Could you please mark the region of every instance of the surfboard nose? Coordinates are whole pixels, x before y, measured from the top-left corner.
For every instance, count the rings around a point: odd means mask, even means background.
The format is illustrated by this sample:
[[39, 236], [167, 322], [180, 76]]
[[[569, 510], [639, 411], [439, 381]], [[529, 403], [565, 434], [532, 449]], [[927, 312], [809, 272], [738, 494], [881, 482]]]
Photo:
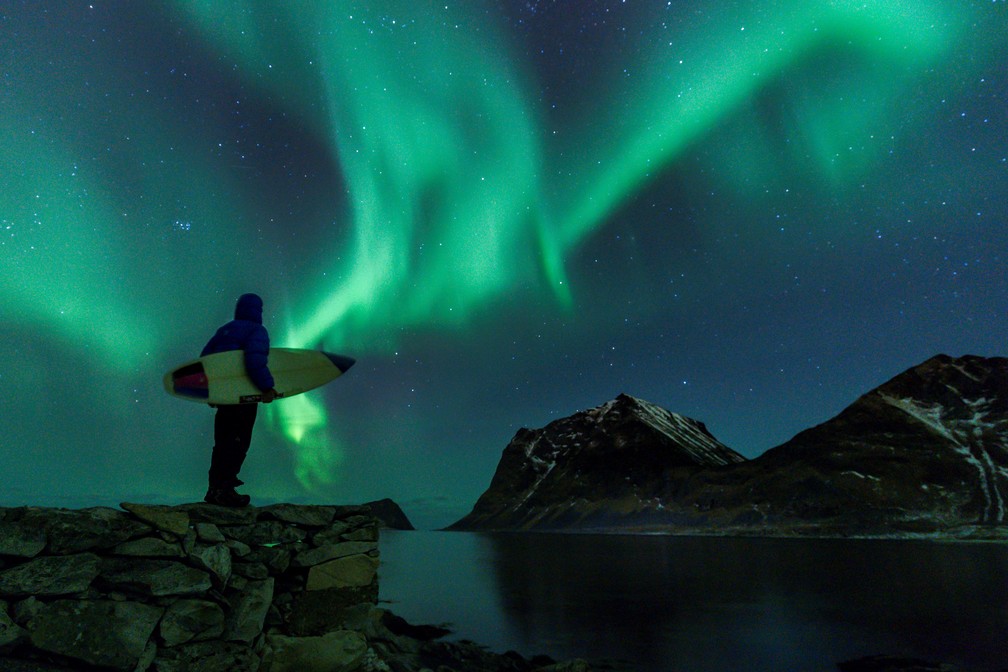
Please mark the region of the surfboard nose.
[[329, 353], [323, 353], [340, 371], [341, 373], [345, 373], [355, 362], [355, 359], [341, 355]]

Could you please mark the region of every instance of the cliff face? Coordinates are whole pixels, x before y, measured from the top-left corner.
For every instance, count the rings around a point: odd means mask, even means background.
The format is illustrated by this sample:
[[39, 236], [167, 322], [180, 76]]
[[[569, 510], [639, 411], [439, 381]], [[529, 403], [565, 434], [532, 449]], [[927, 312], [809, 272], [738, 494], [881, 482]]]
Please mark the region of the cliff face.
[[[605, 418], [607, 408], [634, 406], [620, 399], [537, 431], [522, 430], [507, 448], [490, 487], [467, 516], [449, 529], [610, 529], [705, 533], [775, 534], [889, 534], [950, 532], [976, 534], [976, 527], [994, 528], [1005, 525], [1008, 494], [1008, 359], [939, 355], [905, 372], [861, 397], [832, 420], [800, 433], [790, 441], [748, 462], [722, 450], [665, 450], [645, 433], [616, 433], [604, 420], [593, 425], [586, 418]], [[546, 455], [538, 446], [540, 442], [550, 446]]]

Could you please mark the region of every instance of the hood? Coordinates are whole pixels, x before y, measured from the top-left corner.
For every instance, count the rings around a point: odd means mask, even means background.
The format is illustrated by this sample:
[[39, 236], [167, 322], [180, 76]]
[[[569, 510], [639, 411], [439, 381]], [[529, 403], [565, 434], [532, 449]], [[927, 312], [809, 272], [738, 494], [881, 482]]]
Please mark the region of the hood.
[[259, 295], [248, 293], [250, 294], [244, 294], [238, 299], [235, 310], [235, 319], [250, 321], [262, 324], [263, 302]]

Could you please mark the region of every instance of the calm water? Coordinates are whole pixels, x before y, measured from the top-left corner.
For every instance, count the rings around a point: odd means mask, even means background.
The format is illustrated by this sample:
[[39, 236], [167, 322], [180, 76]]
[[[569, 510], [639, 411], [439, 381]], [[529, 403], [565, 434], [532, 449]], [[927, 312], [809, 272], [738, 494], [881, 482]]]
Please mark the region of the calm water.
[[498, 651], [515, 650], [527, 656], [543, 653], [559, 659], [579, 657], [631, 660], [641, 672], [678, 670], [692, 672], [739, 670], [835, 670], [838, 661], [881, 653], [945, 661], [978, 670], [1008, 669], [1008, 544], [946, 544], [917, 541], [739, 539], [725, 538], [491, 534], [382, 531], [381, 597], [392, 611], [415, 623], [449, 623], [458, 639], [471, 639]]

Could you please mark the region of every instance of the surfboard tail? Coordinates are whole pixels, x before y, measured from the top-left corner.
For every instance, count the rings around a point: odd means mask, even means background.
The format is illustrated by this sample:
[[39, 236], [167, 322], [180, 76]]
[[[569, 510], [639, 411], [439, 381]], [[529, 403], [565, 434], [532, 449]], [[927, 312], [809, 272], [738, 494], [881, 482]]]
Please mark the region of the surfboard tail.
[[356, 360], [352, 358], [341, 355], [329, 353], [323, 353], [339, 370], [341, 374], [346, 372], [354, 364]]

